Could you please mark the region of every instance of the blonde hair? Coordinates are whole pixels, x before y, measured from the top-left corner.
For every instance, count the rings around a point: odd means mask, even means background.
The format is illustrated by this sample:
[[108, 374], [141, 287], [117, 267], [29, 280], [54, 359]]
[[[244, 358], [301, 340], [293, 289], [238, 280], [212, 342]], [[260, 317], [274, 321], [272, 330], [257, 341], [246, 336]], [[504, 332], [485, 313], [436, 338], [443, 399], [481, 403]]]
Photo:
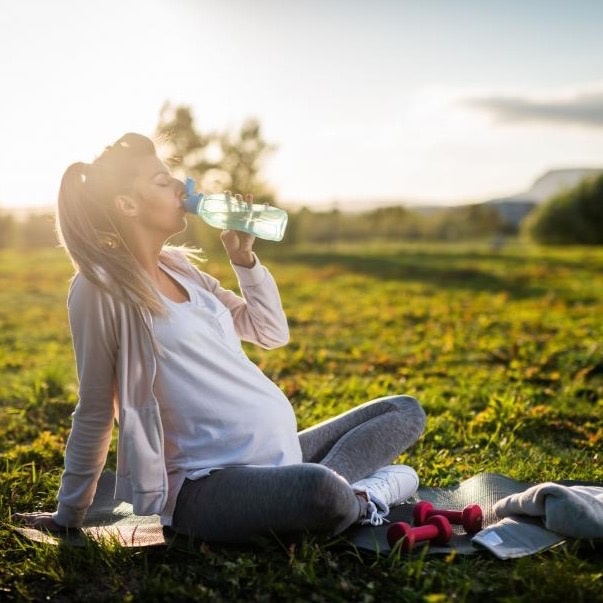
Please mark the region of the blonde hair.
[[121, 234], [114, 201], [118, 195], [129, 193], [136, 173], [138, 159], [156, 154], [155, 144], [148, 138], [136, 133], [127, 133], [112, 145], [105, 148], [102, 154], [90, 164], [78, 162], [68, 167], [62, 178], [58, 200], [56, 227], [60, 244], [64, 247], [76, 270], [107, 293], [125, 302], [144, 307], [154, 314], [165, 314], [165, 304], [138, 261], [129, 250]]

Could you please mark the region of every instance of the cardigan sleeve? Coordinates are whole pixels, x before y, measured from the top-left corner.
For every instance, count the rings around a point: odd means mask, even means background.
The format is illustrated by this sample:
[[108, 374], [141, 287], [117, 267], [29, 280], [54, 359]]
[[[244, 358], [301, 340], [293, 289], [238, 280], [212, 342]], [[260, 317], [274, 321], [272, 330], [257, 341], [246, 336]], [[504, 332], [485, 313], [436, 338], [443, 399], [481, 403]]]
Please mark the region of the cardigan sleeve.
[[266, 349], [270, 349], [282, 346], [289, 342], [289, 330], [286, 316], [283, 309], [280, 294], [275, 280], [267, 268], [261, 264], [258, 258], [254, 253], [255, 263], [253, 267], [247, 268], [232, 264], [237, 277], [242, 296], [222, 287], [217, 279], [205, 273], [195, 269], [203, 286], [214, 294], [231, 312], [236, 332], [240, 339], [256, 344]]
[[73, 281], [68, 300], [69, 319], [76, 362], [79, 387], [79, 399], [72, 417], [72, 427], [66, 446], [64, 470], [58, 495], [58, 507], [53, 517], [58, 524], [67, 527], [80, 527], [94, 496], [98, 479], [105, 463], [111, 439], [114, 417], [114, 384], [118, 339], [114, 315], [114, 301], [83, 276], [79, 275]]

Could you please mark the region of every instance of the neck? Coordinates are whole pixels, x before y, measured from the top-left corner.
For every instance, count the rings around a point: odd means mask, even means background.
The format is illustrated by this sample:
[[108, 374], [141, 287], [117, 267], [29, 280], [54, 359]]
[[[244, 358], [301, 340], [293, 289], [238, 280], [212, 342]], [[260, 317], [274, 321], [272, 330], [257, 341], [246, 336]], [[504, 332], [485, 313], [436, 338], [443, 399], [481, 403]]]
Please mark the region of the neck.
[[165, 242], [163, 238], [151, 238], [148, 234], [135, 231], [131, 231], [123, 237], [130, 251], [153, 281], [159, 282], [160, 271], [158, 265], [159, 256]]

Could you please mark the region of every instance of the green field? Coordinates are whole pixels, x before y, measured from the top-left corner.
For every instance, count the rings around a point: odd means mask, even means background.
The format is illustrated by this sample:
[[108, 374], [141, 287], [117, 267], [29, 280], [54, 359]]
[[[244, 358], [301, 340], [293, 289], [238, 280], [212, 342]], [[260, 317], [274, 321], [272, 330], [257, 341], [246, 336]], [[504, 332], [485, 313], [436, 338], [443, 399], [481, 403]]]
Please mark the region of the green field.
[[[399, 460], [415, 466], [424, 485], [447, 486], [485, 470], [536, 482], [557, 479], [603, 480], [603, 248], [542, 249], [515, 244], [495, 254], [485, 246], [395, 246], [306, 249], [261, 245], [260, 253], [279, 282], [293, 337], [287, 347], [267, 352], [248, 347], [249, 354], [292, 400], [301, 429], [381, 394], [405, 393], [419, 398], [428, 413], [428, 428], [422, 441]], [[489, 555], [412, 558], [363, 554], [335, 539], [307, 538], [290, 549], [273, 540], [260, 547], [224, 547], [202, 544], [150, 550], [125, 549], [113, 544], [90, 544], [84, 548], [50, 547], [25, 541], [11, 530], [10, 513], [54, 509], [64, 447], [77, 392], [64, 302], [71, 267], [60, 249], [29, 252], [0, 251], [0, 443], [2, 456], [0, 487], [2, 549], [0, 553], [0, 600], [29, 601], [413, 601], [603, 601], [603, 554], [600, 544], [572, 543], [529, 558], [503, 562]], [[234, 286], [233, 276], [220, 253], [203, 266], [229, 286]], [[114, 449], [107, 463], [114, 464]]]

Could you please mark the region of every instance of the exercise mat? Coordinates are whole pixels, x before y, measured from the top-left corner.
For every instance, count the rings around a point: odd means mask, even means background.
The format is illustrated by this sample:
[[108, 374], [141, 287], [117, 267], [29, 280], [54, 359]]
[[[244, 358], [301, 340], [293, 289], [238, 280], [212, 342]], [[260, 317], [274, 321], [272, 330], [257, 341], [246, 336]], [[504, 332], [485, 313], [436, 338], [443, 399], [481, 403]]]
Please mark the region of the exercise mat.
[[79, 530], [70, 530], [65, 534], [52, 534], [45, 531], [29, 528], [17, 528], [17, 532], [32, 540], [53, 544], [66, 543], [77, 546], [83, 546], [88, 538], [98, 541], [106, 540], [128, 547], [162, 546], [167, 544], [177, 536], [172, 531], [161, 526], [158, 515], [146, 516], [138, 516], [133, 514], [131, 504], [115, 500], [114, 496], [115, 482], [115, 473], [106, 470], [100, 476], [93, 502], [88, 510], [83, 527]]
[[[454, 550], [459, 554], [473, 554], [487, 549], [501, 558], [515, 557], [535, 553], [559, 544], [565, 540], [565, 536], [543, 529], [541, 520], [524, 517], [513, 517], [500, 521], [492, 511], [494, 503], [511, 494], [522, 492], [534, 484], [518, 481], [495, 473], [481, 473], [452, 488], [420, 488], [415, 496], [407, 502], [391, 509], [387, 522], [381, 526], [353, 526], [340, 536], [362, 550], [388, 554], [390, 550], [386, 535], [390, 524], [401, 520], [412, 524], [412, 510], [419, 500], [429, 501], [437, 508], [461, 510], [468, 504], [479, 504], [483, 511], [484, 528], [475, 539], [464, 533], [462, 526], [452, 526], [454, 534], [448, 544], [440, 546], [430, 544], [426, 550], [430, 553], [447, 554]], [[86, 516], [84, 527], [80, 530], [70, 530], [66, 535], [57, 535], [30, 528], [15, 528], [20, 534], [32, 540], [53, 544], [66, 543], [81, 547], [89, 538], [96, 541], [105, 540], [127, 547], [165, 546], [178, 538], [171, 530], [160, 525], [158, 516], [134, 516], [130, 504], [117, 501], [113, 498], [115, 475], [108, 471], [101, 475], [94, 500]], [[505, 537], [506, 542], [500, 547], [499, 527], [512, 526], [512, 536], [519, 539], [516, 547]], [[561, 481], [562, 485], [587, 484], [583, 482]], [[415, 551], [422, 551], [425, 546], [417, 546]]]

